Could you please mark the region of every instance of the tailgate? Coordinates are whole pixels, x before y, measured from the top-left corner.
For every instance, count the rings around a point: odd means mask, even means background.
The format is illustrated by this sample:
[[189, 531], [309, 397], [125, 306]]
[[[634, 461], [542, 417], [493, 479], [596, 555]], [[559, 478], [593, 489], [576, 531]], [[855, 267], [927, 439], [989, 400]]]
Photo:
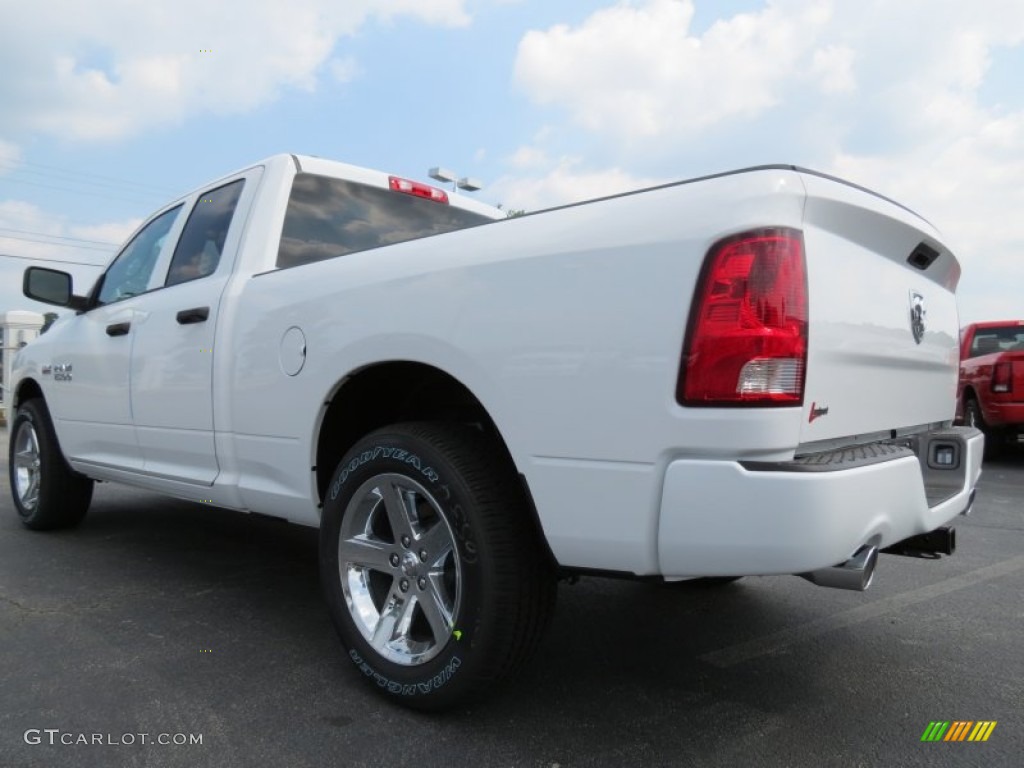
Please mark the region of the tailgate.
[[803, 174], [807, 195], [803, 226], [806, 252], [809, 306], [808, 351], [801, 443], [843, 439], [853, 442], [875, 438], [884, 433], [953, 419], [958, 373], [958, 316], [954, 293], [960, 274], [959, 264], [928, 222], [900, 206], [859, 188], [822, 176]]

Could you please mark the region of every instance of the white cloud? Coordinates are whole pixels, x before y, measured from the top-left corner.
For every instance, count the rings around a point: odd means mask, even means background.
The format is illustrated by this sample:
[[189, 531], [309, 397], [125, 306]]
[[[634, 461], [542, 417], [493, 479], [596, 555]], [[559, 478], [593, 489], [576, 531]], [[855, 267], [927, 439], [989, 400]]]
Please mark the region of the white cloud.
[[689, 33], [695, 9], [692, 0], [650, 0], [639, 5], [625, 1], [596, 12], [577, 28], [559, 25], [544, 31], [531, 31], [520, 41], [515, 68], [515, 79], [537, 103], [565, 106], [576, 122], [589, 130], [632, 138], [689, 134], [730, 118], [752, 118], [778, 102], [780, 86], [796, 72], [801, 56], [808, 51], [829, 17], [829, 3], [771, 3], [760, 13], [742, 14], [715, 23], [700, 37]]
[[[879, 62], [864, 89], [878, 93], [877, 103], [867, 102], [860, 118], [862, 128], [871, 122], [877, 131], [899, 137], [890, 147], [883, 141], [876, 150], [839, 148], [830, 160], [830, 170], [904, 202], [934, 222], [949, 240], [964, 268], [959, 294], [963, 322], [1024, 315], [1024, 294], [1013, 286], [1024, 285], [1024, 216], [1024, 184], [1024, 109], [1009, 110], [983, 103], [979, 92], [991, 67], [995, 48], [1024, 43], [1024, 4], [994, 2], [981, 13], [956, 2], [915, 2], [900, 7], [901, 18], [892, 19], [895, 29], [849, 17], [844, 31], [859, 49]], [[920, 33], [911, 46], [897, 34], [906, 13], [919, 14]], [[892, 77], [892, 62], [899, 62], [899, 77]]]
[[357, 62], [353, 57], [348, 56], [346, 57], [336, 57], [330, 60], [328, 64], [328, 68], [335, 81], [342, 84], [350, 82], [360, 75], [362, 72]]
[[[54, 259], [97, 264], [104, 264], [113, 256], [119, 243], [138, 226], [139, 219], [86, 226], [73, 226], [62, 216], [52, 214], [31, 203], [15, 200], [2, 200], [0, 204], [0, 253], [34, 259]], [[71, 241], [63, 238], [93, 241], [88, 243]]]
[[814, 51], [811, 68], [812, 73], [820, 79], [820, 87], [826, 93], [836, 93], [849, 92], [856, 89], [856, 80], [853, 70], [855, 52], [847, 46], [837, 46], [833, 45]]
[[378, 5], [377, 13], [385, 18], [403, 15], [410, 15], [429, 23], [455, 27], [467, 26], [471, 20], [469, 15], [464, 9], [464, 0], [433, 0], [426, 2], [422, 0], [382, 0]]
[[285, 88], [313, 89], [323, 68], [335, 77], [350, 78], [354, 71], [343, 56], [330, 59], [338, 42], [354, 34], [370, 18], [412, 17], [431, 24], [458, 26], [470, 22], [461, 0], [293, 0], [286, 4], [270, 0], [250, 0], [240, 12], [239, 5], [196, 0], [181, 0], [174, 5], [98, 0], [84, 9], [77, 0], [54, 0], [41, 4], [22, 3], [4, 10], [4, 22], [0, 29], [0, 91], [0, 132], [12, 136], [41, 132], [72, 139], [112, 139], [131, 135], [152, 127], [178, 123], [193, 114], [241, 112], [273, 99]]
[[0, 139], [0, 175], [15, 169], [21, 158], [21, 153], [20, 149], [16, 144]]
[[510, 164], [516, 168], [523, 169], [537, 168], [543, 166], [547, 163], [547, 156], [543, 149], [530, 146], [521, 146], [509, 159]]
[[1018, 287], [1024, 285], [1024, 218], [1020, 214], [1024, 207], [1024, 111], [1011, 116], [994, 118], [979, 115], [974, 125], [956, 137], [946, 137], [924, 142], [913, 151], [896, 154], [867, 155], [839, 154], [834, 160], [831, 172], [876, 189], [915, 208], [939, 227], [964, 267], [960, 296], [963, 318], [968, 321], [997, 317], [1024, 317], [1024, 297]]
[[70, 237], [106, 243], [123, 244], [142, 222], [142, 218], [132, 218], [124, 221], [80, 226], [73, 226], [68, 229]]
[[956, 0], [866, 0], [854, 3], [831, 0], [767, 0], [760, 11], [719, 19], [701, 34], [693, 34], [694, 0], [624, 0], [597, 11], [577, 26], [559, 25], [526, 33], [519, 43], [514, 79], [535, 103], [565, 108], [576, 124], [595, 134], [631, 139], [656, 137], [691, 138], [715, 126], [753, 120], [779, 104], [807, 108], [810, 94], [804, 86], [814, 83], [827, 94], [852, 93], [865, 80], [894, 110], [935, 92], [974, 93], [986, 75], [994, 46], [1017, 45], [1024, 39], [1024, 5], [1017, 0], [992, 0], [979, 9]]
[[631, 191], [658, 184], [665, 180], [634, 176], [618, 168], [613, 168], [597, 171], [579, 170], [579, 159], [562, 158], [554, 168], [542, 175], [527, 177], [504, 177], [488, 188], [490, 196], [500, 200], [505, 209], [524, 209], [532, 211], [553, 206]]

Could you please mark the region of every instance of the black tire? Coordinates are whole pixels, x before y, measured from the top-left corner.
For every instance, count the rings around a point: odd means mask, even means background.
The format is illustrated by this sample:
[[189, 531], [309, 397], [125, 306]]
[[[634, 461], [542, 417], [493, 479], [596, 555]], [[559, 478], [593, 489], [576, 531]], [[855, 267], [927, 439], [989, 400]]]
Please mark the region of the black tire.
[[463, 705], [494, 689], [532, 657], [550, 620], [556, 591], [556, 574], [513, 468], [504, 454], [477, 429], [440, 423], [412, 423], [385, 427], [361, 439], [342, 459], [328, 487], [321, 521], [320, 560], [322, 583], [331, 617], [351, 661], [370, 684], [393, 701], [415, 709], [437, 711]]
[[990, 459], [999, 458], [1005, 445], [1005, 436], [1001, 433], [990, 428], [985, 421], [980, 406], [975, 397], [969, 395], [964, 401], [963, 412], [963, 420], [965, 425], [975, 427], [984, 433], [985, 438], [984, 459]]
[[94, 484], [92, 480], [73, 471], [67, 463], [62, 453], [44, 401], [40, 399], [30, 399], [19, 405], [10, 431], [9, 454], [9, 479], [15, 508], [23, 525], [34, 530], [50, 530], [77, 526], [86, 515], [91, 501]]
[[964, 399], [963, 412], [963, 421], [965, 425], [975, 427], [985, 432], [985, 423], [979, 405], [974, 397], [970, 395]]

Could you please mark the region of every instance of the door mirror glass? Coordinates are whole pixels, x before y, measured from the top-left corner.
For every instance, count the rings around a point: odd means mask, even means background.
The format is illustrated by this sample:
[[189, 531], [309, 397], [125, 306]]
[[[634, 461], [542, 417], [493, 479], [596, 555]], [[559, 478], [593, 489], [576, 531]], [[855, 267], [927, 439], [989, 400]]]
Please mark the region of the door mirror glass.
[[30, 267], [25, 270], [23, 285], [23, 294], [27, 297], [45, 303], [60, 306], [69, 306], [72, 298], [72, 277], [68, 273], [47, 268], [37, 267]]

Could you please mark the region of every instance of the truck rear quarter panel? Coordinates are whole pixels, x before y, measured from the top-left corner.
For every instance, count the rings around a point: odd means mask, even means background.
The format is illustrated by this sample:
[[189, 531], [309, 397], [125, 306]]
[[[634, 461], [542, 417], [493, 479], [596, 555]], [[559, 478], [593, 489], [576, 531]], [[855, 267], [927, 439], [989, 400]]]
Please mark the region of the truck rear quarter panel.
[[[650, 573], [657, 570], [657, 526], [662, 468], [679, 454], [773, 459], [791, 456], [799, 434], [798, 409], [736, 412], [725, 422], [710, 409], [683, 409], [673, 400], [685, 330], [697, 276], [709, 247], [721, 237], [763, 226], [800, 226], [804, 191], [796, 173], [783, 169], [729, 175], [560, 209], [261, 275], [240, 285], [231, 339], [229, 422], [244, 496], [252, 510], [288, 509], [293, 517], [316, 522], [312, 468], [319, 409], [343, 377], [365, 366], [393, 360], [419, 361], [442, 369], [468, 387], [488, 411], [508, 445], [518, 470], [527, 477], [550, 546], [562, 564]], [[308, 350], [305, 366], [297, 376], [286, 376], [279, 363], [281, 338], [292, 327], [302, 328]], [[281, 225], [262, 240], [277, 243]]]

